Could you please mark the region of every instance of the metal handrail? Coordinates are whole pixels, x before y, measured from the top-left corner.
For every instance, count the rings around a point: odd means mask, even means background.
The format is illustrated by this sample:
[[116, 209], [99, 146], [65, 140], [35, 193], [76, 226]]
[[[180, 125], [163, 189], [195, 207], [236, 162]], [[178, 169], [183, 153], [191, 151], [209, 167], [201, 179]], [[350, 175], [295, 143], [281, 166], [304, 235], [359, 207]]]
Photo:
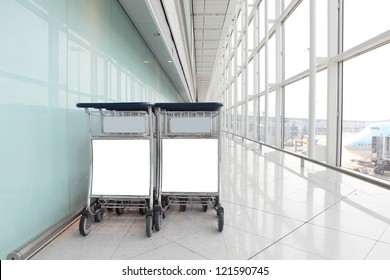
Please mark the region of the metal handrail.
[[390, 190], [390, 182], [386, 182], [380, 179], [367, 175], [359, 173], [340, 167], [335, 166], [310, 158], [306, 156], [297, 154], [268, 144], [237, 134], [229, 131], [223, 130], [224, 133], [234, 135], [232, 136], [238, 137], [259, 144], [261, 149], [261, 146], [265, 146], [267, 147], [295, 157], [300, 158], [301, 162], [301, 167], [304, 168], [304, 162], [306, 161], [328, 168], [350, 176], [372, 184]]

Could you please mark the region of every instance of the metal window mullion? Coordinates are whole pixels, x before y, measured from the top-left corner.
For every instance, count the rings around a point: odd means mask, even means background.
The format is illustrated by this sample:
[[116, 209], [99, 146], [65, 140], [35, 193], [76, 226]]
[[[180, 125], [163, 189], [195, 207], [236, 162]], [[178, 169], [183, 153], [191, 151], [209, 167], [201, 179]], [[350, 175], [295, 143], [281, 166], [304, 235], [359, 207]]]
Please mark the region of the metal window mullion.
[[253, 66], [253, 83], [254, 81], [253, 87], [256, 98], [254, 98], [254, 112], [253, 116], [254, 128], [254, 138], [255, 140], [259, 140], [259, 135], [257, 134], [258, 128], [259, 125], [260, 127], [259, 118], [259, 110], [260, 112], [259, 104], [256, 100], [260, 98], [258, 97], [259, 87], [259, 65], [258, 56], [259, 56], [257, 51], [255, 51], [255, 46], [257, 46], [259, 39], [259, 15], [258, 17], [259, 6], [257, 5], [252, 9], [253, 15], [253, 38], [254, 46], [252, 46]]
[[234, 88], [233, 87], [234, 101], [233, 107], [234, 113], [234, 119], [233, 130], [236, 134], [238, 133], [237, 128], [238, 112], [237, 103], [238, 101], [237, 82], [237, 38], [238, 34], [237, 29], [237, 17], [239, 10], [235, 13], [233, 25], [233, 51], [232, 49], [233, 55], [233, 61], [234, 59], [233, 66], [234, 66], [233, 70], [233, 74]]
[[244, 130], [244, 136], [247, 137], [249, 128], [249, 124], [248, 113], [249, 109], [248, 105], [248, 5], [247, 0], [245, 0], [243, 4], [244, 14], [245, 15], [242, 19], [244, 23], [243, 26], [244, 26], [243, 30], [244, 30], [242, 39], [244, 42], [241, 41], [242, 46], [242, 58], [244, 73], [244, 81], [242, 87], [244, 95], [245, 105], [245, 112], [244, 125], [245, 123]]
[[[275, 106], [276, 106], [275, 115], [275, 146], [279, 148], [283, 147], [283, 133], [282, 110], [282, 94], [281, 90], [282, 78], [282, 61], [281, 56], [282, 48], [281, 27], [281, 23], [277, 22], [275, 25], [275, 38], [276, 52], [275, 50], [276, 58], [276, 87], [275, 91], [276, 95], [276, 99]], [[281, 4], [281, 0], [276, 0], [275, 10], [276, 18], [280, 17]], [[276, 140], [279, 139], [279, 141]]]
[[[285, 128], [285, 68], [286, 64], [285, 59], [286, 48], [285, 35], [285, 30], [284, 26], [285, 22], [283, 20], [280, 27], [281, 29], [281, 39], [282, 43], [281, 48], [282, 53], [281, 56], [281, 78], [282, 82], [281, 87], [281, 110], [282, 116], [281, 114], [282, 130], [282, 143], [281, 147], [284, 149]], [[284, 5], [284, 1], [283, 4], [283, 8], [285, 8]]]
[[264, 101], [265, 105], [264, 126], [264, 142], [268, 144], [269, 144], [268, 125], [269, 121], [268, 120], [268, 112], [269, 114], [268, 105], [269, 105], [268, 98], [269, 92], [268, 88], [269, 84], [268, 77], [268, 66], [269, 62], [268, 51], [269, 44], [268, 29], [268, 0], [264, 0], [264, 16], [265, 14], [264, 22], [265, 36], [264, 40], [265, 56], [265, 86]]
[[310, 73], [309, 78], [309, 109], [308, 132], [308, 154], [309, 158], [315, 158], [315, 126], [316, 104], [316, 0], [310, 0], [310, 64], [309, 69]]

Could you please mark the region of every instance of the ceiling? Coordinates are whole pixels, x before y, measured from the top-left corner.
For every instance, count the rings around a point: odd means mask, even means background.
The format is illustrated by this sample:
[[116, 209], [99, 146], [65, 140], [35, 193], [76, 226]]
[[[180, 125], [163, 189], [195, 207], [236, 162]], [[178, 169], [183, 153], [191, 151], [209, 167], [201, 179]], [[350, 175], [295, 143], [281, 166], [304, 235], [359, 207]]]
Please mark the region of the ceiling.
[[194, 28], [195, 44], [197, 92], [198, 100], [203, 101], [205, 100], [217, 54], [220, 46], [221, 37], [224, 33], [225, 19], [230, 17], [229, 12], [229, 5], [232, 0], [193, 0], [193, 10]]
[[184, 102], [190, 102], [194, 101], [193, 94], [187, 83], [186, 78], [182, 69], [177, 65], [180, 65], [178, 54], [176, 51], [172, 51], [174, 48], [174, 44], [170, 29], [167, 23], [166, 17], [160, 1], [150, 0], [146, 0], [142, 1], [138, 0], [119, 0], [122, 6], [146, 42], [172, 82], [174, 86], [182, 98]]
[[196, 81], [196, 93], [192, 91], [195, 87], [188, 83], [188, 72], [186, 77], [178, 52], [175, 50], [174, 41], [166, 15], [162, 7], [162, 2], [153, 0], [119, 0], [124, 9], [132, 20], [171, 80], [179, 93], [182, 97], [184, 102], [198, 101], [201, 102], [207, 100], [207, 93], [214, 65], [218, 51], [223, 45], [224, 41], [224, 37], [233, 17], [237, 0], [192, 0], [194, 29]]

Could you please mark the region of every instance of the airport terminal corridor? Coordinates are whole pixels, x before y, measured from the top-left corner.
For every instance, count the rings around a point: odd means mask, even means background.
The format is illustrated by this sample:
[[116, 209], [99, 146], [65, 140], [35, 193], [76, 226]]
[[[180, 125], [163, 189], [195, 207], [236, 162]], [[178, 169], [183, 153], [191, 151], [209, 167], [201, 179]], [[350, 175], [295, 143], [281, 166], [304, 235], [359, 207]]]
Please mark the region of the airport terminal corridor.
[[390, 191], [329, 169], [306, 162], [305, 167], [301, 168], [300, 159], [238, 138], [233, 139], [224, 134], [222, 153], [222, 175], [221, 203], [225, 210], [225, 223], [223, 232], [218, 232], [216, 212], [209, 208], [205, 214], [199, 206], [188, 206], [185, 212], [180, 211], [179, 207], [170, 209], [162, 223], [162, 229], [158, 232], [154, 231], [149, 239], [145, 234], [145, 217], [132, 209], [119, 216], [114, 211], [105, 213], [101, 223], [93, 223], [90, 234], [84, 238], [79, 232], [79, 219], [30, 259], [37, 260], [144, 260], [221, 260], [225, 259], [238, 260], [282, 260], [293, 259], [297, 260], [326, 259], [341, 260], [390, 259]]

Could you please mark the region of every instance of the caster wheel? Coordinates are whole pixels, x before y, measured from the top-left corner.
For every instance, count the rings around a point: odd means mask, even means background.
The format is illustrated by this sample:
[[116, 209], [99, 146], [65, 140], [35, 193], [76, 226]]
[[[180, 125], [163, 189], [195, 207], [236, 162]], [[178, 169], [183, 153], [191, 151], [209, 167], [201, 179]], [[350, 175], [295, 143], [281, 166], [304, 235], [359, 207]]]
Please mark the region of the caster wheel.
[[91, 229], [91, 225], [92, 221], [91, 221], [92, 219], [87, 214], [83, 214], [80, 220], [79, 227], [80, 234], [84, 236], [88, 235]]
[[220, 212], [218, 216], [218, 231], [221, 232], [223, 231], [224, 223], [224, 212]]
[[160, 231], [161, 227], [161, 222], [162, 216], [161, 211], [155, 211], [154, 214], [154, 227], [156, 231]]
[[147, 237], [151, 237], [152, 233], [153, 220], [153, 216], [152, 215], [148, 215], [146, 218], [146, 233]]

